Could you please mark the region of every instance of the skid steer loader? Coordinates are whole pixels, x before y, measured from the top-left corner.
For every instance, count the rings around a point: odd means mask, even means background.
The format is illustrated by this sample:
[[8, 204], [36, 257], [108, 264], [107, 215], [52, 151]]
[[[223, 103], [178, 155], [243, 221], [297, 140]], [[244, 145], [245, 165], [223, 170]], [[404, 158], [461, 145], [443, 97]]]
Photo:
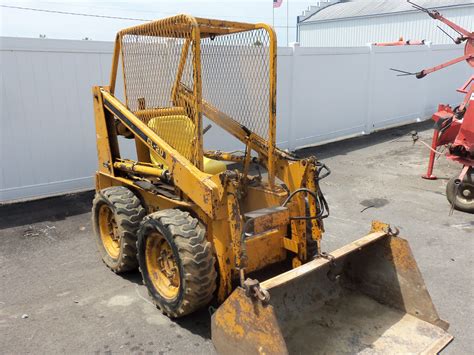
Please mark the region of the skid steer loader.
[[[116, 38], [109, 86], [93, 87], [93, 94], [99, 166], [96, 176], [96, 194], [93, 204], [92, 215], [98, 247], [105, 264], [116, 273], [139, 268], [151, 298], [163, 313], [173, 318], [184, 316], [210, 304], [213, 300], [220, 305], [211, 317], [212, 339], [219, 353], [245, 354], [324, 353], [436, 353], [453, 338], [447, 333], [448, 324], [439, 318], [407, 242], [382, 223], [374, 223], [368, 235], [329, 254], [321, 249], [321, 239], [329, 209], [319, 186], [319, 181], [329, 174], [329, 169], [314, 157], [299, 158], [276, 147], [276, 78], [277, 44], [274, 30], [268, 25], [231, 22], [179, 15], [122, 30]], [[204, 149], [204, 119], [220, 127], [220, 134], [240, 141], [242, 151], [228, 152]], [[120, 155], [126, 138], [136, 145], [136, 158]], [[255, 278], [259, 271], [267, 277]]]

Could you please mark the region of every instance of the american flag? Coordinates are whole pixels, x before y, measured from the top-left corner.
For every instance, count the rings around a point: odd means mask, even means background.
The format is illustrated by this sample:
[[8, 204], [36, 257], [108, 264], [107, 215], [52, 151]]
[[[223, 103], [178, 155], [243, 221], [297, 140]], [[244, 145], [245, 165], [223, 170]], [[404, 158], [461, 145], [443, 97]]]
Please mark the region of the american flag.
[[279, 8], [281, 5], [283, 1], [284, 0], [273, 0], [273, 8]]

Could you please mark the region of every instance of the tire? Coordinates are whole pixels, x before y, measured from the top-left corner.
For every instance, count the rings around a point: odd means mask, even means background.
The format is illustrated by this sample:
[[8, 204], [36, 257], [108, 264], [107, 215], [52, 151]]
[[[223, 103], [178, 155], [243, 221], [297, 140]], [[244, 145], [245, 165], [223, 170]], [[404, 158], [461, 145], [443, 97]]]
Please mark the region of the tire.
[[175, 209], [169, 209], [153, 213], [146, 217], [142, 223], [138, 235], [137, 248], [139, 265], [143, 280], [155, 305], [165, 314], [174, 319], [191, 313], [209, 304], [213, 297], [216, 286], [217, 274], [215, 268], [215, 262], [210, 243], [206, 240], [204, 227], [188, 213]]
[[136, 247], [137, 233], [140, 223], [146, 214], [145, 210], [137, 196], [132, 191], [125, 187], [118, 186], [103, 189], [97, 192], [93, 201], [92, 214], [92, 223], [99, 252], [104, 263], [114, 272], [119, 273], [136, 269], [138, 265], [136, 254]]
[[474, 173], [471, 168], [466, 175], [459, 187], [456, 187], [456, 177], [451, 178], [448, 182], [446, 188], [446, 195], [448, 200], [457, 210], [469, 213], [474, 213]]

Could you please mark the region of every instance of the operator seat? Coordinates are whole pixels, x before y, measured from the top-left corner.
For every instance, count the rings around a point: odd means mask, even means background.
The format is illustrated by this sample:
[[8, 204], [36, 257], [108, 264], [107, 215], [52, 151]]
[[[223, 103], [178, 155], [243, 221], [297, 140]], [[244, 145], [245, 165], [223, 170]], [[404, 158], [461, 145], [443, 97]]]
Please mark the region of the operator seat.
[[[194, 142], [194, 135], [195, 125], [187, 115], [170, 115], [168, 116], [161, 116], [150, 119], [147, 125], [165, 141], [175, 149], [187, 159], [191, 161], [192, 151], [192, 146]], [[226, 170], [227, 168], [223, 162], [203, 157], [204, 168], [204, 172], [210, 174], [217, 174]], [[164, 159], [156, 153], [150, 150], [150, 159], [153, 164], [157, 164], [164, 165], [164, 168], [167, 169]]]

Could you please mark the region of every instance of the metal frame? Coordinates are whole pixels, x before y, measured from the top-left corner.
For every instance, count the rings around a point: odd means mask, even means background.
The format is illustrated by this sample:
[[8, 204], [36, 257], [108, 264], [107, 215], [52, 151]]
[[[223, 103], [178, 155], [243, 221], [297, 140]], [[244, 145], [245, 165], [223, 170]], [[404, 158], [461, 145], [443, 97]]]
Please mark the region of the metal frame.
[[[322, 211], [317, 205], [317, 201], [306, 193], [299, 193], [286, 202], [286, 212], [268, 209], [267, 216], [253, 219], [253, 230], [258, 232], [253, 238], [243, 238], [246, 232], [244, 222], [248, 221], [247, 213], [264, 208], [281, 205], [289, 195], [305, 188], [315, 196], [321, 196], [317, 180], [321, 166], [315, 158], [298, 159], [275, 147], [276, 112], [276, 37], [272, 28], [264, 24], [251, 24], [194, 18], [183, 14], [171, 18], [152, 22], [120, 31], [116, 38], [109, 87], [93, 87], [99, 167], [96, 177], [96, 189], [100, 190], [108, 186], [123, 185], [135, 191], [141, 198], [148, 212], [166, 208], [178, 208], [189, 211], [199, 218], [207, 228], [207, 238], [213, 245], [220, 275], [218, 298], [222, 302], [232, 291], [232, 280], [239, 276], [239, 272], [256, 270], [287, 258], [287, 252], [293, 253], [293, 267], [300, 265], [309, 259], [307, 252], [307, 223], [311, 226], [311, 238], [315, 240], [320, 253], [320, 240], [323, 232]], [[170, 26], [170, 33], [177, 37], [182, 35], [183, 23], [192, 26], [192, 35], [183, 47], [171, 95], [172, 102], [186, 101], [193, 104], [198, 139], [192, 161], [187, 159], [152, 130], [142, 119], [149, 109], [133, 112], [115, 96], [121, 51], [121, 38], [128, 33], [148, 33], [159, 24]], [[268, 141], [251, 131], [203, 99], [200, 86], [195, 84], [192, 91], [180, 84], [180, 78], [183, 73], [183, 63], [189, 50], [194, 51], [193, 66], [195, 78], [200, 84], [200, 39], [216, 35], [255, 30], [263, 28], [269, 35], [269, 110], [268, 114], [269, 130]], [[243, 172], [226, 171], [215, 176], [202, 172], [202, 115], [206, 116], [246, 145], [246, 155], [241, 160], [244, 165]], [[138, 162], [120, 157], [117, 134], [124, 131], [136, 141]], [[248, 175], [250, 162], [257, 163], [268, 169], [268, 183]], [[144, 178], [155, 179], [168, 186], [172, 190], [147, 189], [135, 182]], [[168, 169], [151, 165], [149, 159], [150, 150], [161, 156]], [[153, 115], [165, 112], [179, 114], [181, 108], [177, 107], [151, 109]], [[232, 154], [223, 152], [209, 152], [210, 157], [228, 159], [236, 158]], [[308, 214], [307, 205], [311, 216], [319, 216], [311, 219], [299, 218]], [[258, 158], [251, 158], [250, 154], [252, 150], [258, 153]], [[285, 185], [274, 184], [277, 176]], [[117, 129], [117, 123], [124, 127]]]
[[[193, 104], [195, 114], [194, 119], [197, 141], [195, 146], [193, 163], [202, 170], [203, 143], [202, 132], [202, 117], [203, 113], [216, 124], [227, 130], [247, 146], [266, 158], [270, 184], [273, 185], [275, 180], [276, 121], [276, 86], [277, 44], [275, 31], [271, 26], [262, 23], [254, 24], [197, 18], [186, 15], [179, 15], [170, 18], [128, 28], [119, 32], [116, 37], [110, 79], [110, 94], [114, 95], [117, 78], [119, 59], [123, 55], [121, 42], [124, 35], [131, 34], [152, 35], [156, 32], [156, 28], [161, 26], [173, 28], [175, 38], [180, 38], [185, 35], [184, 31], [174, 30], [178, 23], [182, 30], [186, 24], [192, 27], [192, 35], [187, 39], [181, 55], [179, 66], [172, 92], [172, 101], [177, 102], [181, 98]], [[268, 33], [270, 40], [269, 50], [270, 54], [269, 83], [269, 138], [265, 140], [241, 125], [230, 117], [214, 108], [202, 99], [200, 44], [201, 38], [247, 31], [261, 29]], [[179, 84], [183, 72], [184, 64], [188, 55], [189, 47], [192, 47], [194, 76], [195, 85], [192, 95], [184, 91]], [[124, 75], [123, 80], [126, 89], [127, 83]], [[128, 101], [126, 95], [126, 105], [128, 108]]]

